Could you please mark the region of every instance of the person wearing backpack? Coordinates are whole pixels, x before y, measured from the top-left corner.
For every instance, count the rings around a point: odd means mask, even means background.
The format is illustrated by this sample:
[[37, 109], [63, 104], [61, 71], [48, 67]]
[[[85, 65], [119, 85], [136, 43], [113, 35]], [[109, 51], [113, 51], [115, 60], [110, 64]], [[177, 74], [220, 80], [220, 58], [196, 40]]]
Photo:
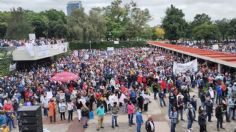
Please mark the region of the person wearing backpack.
[[194, 116], [195, 111], [190, 103], [189, 102], [188, 107], [186, 112], [187, 114], [187, 121], [188, 119], [187, 127], [188, 131], [191, 131], [192, 129], [192, 124], [195, 118], [195, 114]]
[[205, 107], [208, 118], [208, 122], [213, 122], [211, 121], [213, 110], [213, 103], [211, 99], [209, 97], [205, 103]]
[[221, 103], [216, 107], [215, 111], [215, 115], [217, 119], [217, 130], [220, 131], [220, 129], [218, 128], [224, 129], [226, 128], [223, 128], [223, 112], [222, 103]]
[[149, 116], [148, 119], [145, 124], [145, 128], [147, 132], [155, 132], [155, 125], [153, 120], [151, 116]]
[[207, 113], [206, 115], [205, 111], [201, 110], [199, 110], [198, 123], [200, 127], [200, 132], [207, 132], [206, 127], [206, 123]]
[[89, 109], [86, 104], [83, 104], [81, 108], [81, 113], [83, 124], [83, 128], [87, 128], [88, 126], [89, 113]]

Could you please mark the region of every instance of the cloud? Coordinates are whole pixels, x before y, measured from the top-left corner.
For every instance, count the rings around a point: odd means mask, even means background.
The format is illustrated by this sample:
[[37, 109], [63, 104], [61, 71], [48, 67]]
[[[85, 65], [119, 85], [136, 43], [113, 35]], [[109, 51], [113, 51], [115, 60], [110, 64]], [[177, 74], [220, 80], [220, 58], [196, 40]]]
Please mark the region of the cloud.
[[[236, 16], [236, 7], [235, 9], [236, 1], [234, 0], [132, 0], [138, 3], [137, 4], [140, 8], [145, 9], [143, 8], [148, 8], [151, 14], [153, 19], [148, 23], [151, 25], [155, 25], [160, 24], [162, 19], [165, 15], [165, 10], [172, 4], [178, 8], [182, 9], [185, 14], [185, 17], [187, 21], [192, 21], [195, 15], [199, 13], [205, 13], [211, 16], [212, 19], [215, 20], [225, 18], [230, 18], [228, 19], [235, 18]], [[0, 11], [8, 11], [14, 7], [22, 7], [25, 9], [33, 10], [37, 12], [50, 9], [52, 8], [66, 12], [66, 3], [70, 0], [0, 0]], [[82, 0], [82, 4], [85, 9], [87, 13], [91, 8], [96, 7], [104, 7], [108, 5], [113, 1], [111, 0]], [[126, 3], [132, 1], [130, 0], [124, 0]]]

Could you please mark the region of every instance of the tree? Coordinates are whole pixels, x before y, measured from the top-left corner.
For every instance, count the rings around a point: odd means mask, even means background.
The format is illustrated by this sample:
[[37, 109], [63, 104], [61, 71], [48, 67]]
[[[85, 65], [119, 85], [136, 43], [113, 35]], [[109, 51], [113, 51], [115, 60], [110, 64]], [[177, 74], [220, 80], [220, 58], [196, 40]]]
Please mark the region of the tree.
[[230, 23], [229, 25], [230, 21], [224, 18], [225, 19], [219, 20], [218, 20], [215, 22], [220, 32], [221, 36], [221, 40], [223, 40], [223, 41], [229, 37]]
[[106, 36], [107, 40], [108, 38], [124, 40], [131, 39], [137, 39], [142, 36], [142, 31], [144, 30], [147, 23], [150, 19], [151, 18], [149, 12], [149, 10], [147, 9], [141, 10], [143, 9], [138, 8], [135, 2], [133, 2], [126, 4], [123, 7], [122, 0], [115, 0], [110, 5], [105, 8], [106, 23], [107, 29]]
[[155, 29], [155, 33], [157, 37], [157, 38], [162, 39], [164, 39], [165, 34], [165, 30], [161, 27], [160, 26]]
[[193, 37], [197, 40], [202, 40], [202, 39], [206, 42], [204, 43], [208, 43], [208, 40], [215, 40], [219, 39], [220, 35], [220, 34], [219, 30], [217, 26], [213, 24], [212, 24], [205, 23], [201, 25], [194, 28], [193, 31]]
[[209, 17], [210, 16], [204, 13], [200, 14], [197, 14], [194, 18], [193, 22], [192, 23], [192, 27], [195, 28], [197, 26], [199, 26], [205, 23], [209, 24], [213, 23], [211, 22], [211, 18]]
[[70, 14], [72, 15], [68, 16], [68, 20], [66, 21], [68, 21], [67, 26], [68, 26], [69, 38], [73, 40], [78, 40], [82, 42], [84, 42], [88, 41], [90, 28], [91, 28], [88, 20], [88, 16], [84, 11], [84, 9], [77, 9], [79, 10], [75, 10]]
[[0, 23], [0, 39], [4, 38], [6, 34], [7, 30], [7, 23]]
[[184, 14], [181, 9], [175, 8], [172, 4], [171, 7], [166, 10], [166, 15], [163, 20], [162, 22], [162, 26], [165, 31], [165, 38], [166, 38], [172, 41], [177, 41], [179, 38], [184, 37], [185, 28], [186, 22], [184, 18], [185, 15]]
[[91, 26], [90, 28], [89, 39], [93, 41], [101, 41], [101, 39], [105, 39], [106, 29], [106, 24], [105, 17], [103, 13], [104, 13], [102, 9], [100, 8], [92, 8], [89, 13], [89, 15], [88, 19], [89, 23]]
[[230, 26], [229, 32], [230, 32], [232, 39], [233, 37], [236, 41], [236, 18], [234, 19], [232, 19], [229, 24]]
[[153, 32], [152, 27], [148, 26], [150, 25], [145, 25], [143, 28], [142, 33], [141, 31], [141, 36], [139, 36], [143, 39], [147, 40], [151, 40], [153, 36]]
[[[38, 27], [38, 30], [41, 34], [46, 35], [50, 38], [54, 38], [52, 37], [58, 38], [62, 38], [67, 37], [67, 20], [65, 15], [64, 12], [55, 10], [56, 9], [51, 9], [44, 12], [42, 12], [39, 14], [46, 17], [45, 20], [39, 20], [42, 22], [38, 23], [37, 23], [36, 27]], [[46, 29], [47, 27], [47, 32], [45, 33], [41, 30], [40, 29], [41, 26], [45, 26]], [[47, 22], [48, 19], [48, 24]]]
[[21, 8], [16, 8], [18, 9], [13, 9], [11, 10], [11, 14], [10, 18], [8, 22], [8, 26], [6, 35], [8, 39], [18, 39], [16, 40], [28, 38], [28, 34], [32, 32], [33, 29], [30, 23], [29, 24], [29, 20], [28, 22], [24, 13], [25, 11]]

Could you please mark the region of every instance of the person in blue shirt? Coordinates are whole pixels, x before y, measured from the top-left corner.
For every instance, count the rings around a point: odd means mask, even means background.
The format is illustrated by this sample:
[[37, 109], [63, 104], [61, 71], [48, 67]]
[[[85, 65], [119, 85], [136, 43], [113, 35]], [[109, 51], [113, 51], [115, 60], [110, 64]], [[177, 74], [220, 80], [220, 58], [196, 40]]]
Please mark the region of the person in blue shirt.
[[176, 112], [176, 107], [173, 107], [173, 109], [170, 113], [169, 117], [171, 125], [171, 132], [175, 132], [175, 128], [177, 123], [178, 115], [177, 110]]
[[105, 114], [105, 109], [103, 105], [101, 105], [97, 108], [96, 113], [98, 117], [98, 125], [97, 130], [98, 132], [100, 128], [105, 128], [103, 126], [103, 122]]
[[4, 111], [0, 111], [0, 126], [2, 126], [2, 125], [7, 123], [7, 119], [6, 115]]
[[217, 98], [216, 102], [217, 104], [221, 102], [222, 94], [222, 90], [220, 85], [218, 85], [216, 86]]
[[141, 132], [141, 127], [143, 123], [142, 113], [141, 112], [141, 108], [140, 110], [136, 112], [136, 120], [137, 128], [137, 132]]

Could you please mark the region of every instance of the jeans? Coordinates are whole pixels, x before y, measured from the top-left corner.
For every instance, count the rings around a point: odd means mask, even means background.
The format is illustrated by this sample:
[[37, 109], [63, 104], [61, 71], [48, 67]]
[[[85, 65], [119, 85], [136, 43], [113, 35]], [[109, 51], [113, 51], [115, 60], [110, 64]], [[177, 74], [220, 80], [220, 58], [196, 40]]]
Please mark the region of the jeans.
[[187, 129], [193, 128], [192, 127], [193, 120], [188, 119]]
[[222, 96], [221, 95], [217, 95], [217, 99], [216, 102], [218, 105], [221, 101]]
[[141, 128], [142, 124], [137, 124], [137, 132], [141, 132]]
[[176, 123], [171, 123], [171, 132], [175, 132]]
[[173, 105], [169, 103], [168, 112], [168, 116], [170, 116], [170, 111], [171, 111], [173, 106], [171, 106]]
[[61, 112], [60, 115], [61, 120], [65, 120], [65, 112]]
[[236, 108], [232, 109], [232, 119], [235, 119], [235, 109]]
[[129, 124], [130, 125], [134, 124], [133, 123], [133, 114], [128, 114]]
[[200, 132], [206, 132], [206, 125], [200, 125]]
[[154, 99], [157, 99], [157, 93], [159, 93], [155, 91], [154, 94]]
[[211, 113], [207, 113], [208, 119], [208, 121], [211, 121], [211, 115], [212, 117]]
[[43, 108], [44, 116], [47, 116], [48, 118], [48, 108]]
[[160, 105], [162, 108], [164, 104], [165, 107], [166, 105], [164, 98], [160, 98]]
[[145, 112], [148, 111], [148, 103], [146, 104], [144, 104], [144, 110]]
[[73, 110], [68, 110], [68, 122], [73, 121]]
[[179, 114], [181, 117], [181, 121], [183, 118], [183, 109], [179, 109], [177, 115], [178, 113], [178, 120], [179, 118]]
[[222, 128], [223, 126], [223, 119], [221, 118], [217, 118], [217, 128], [220, 128], [218, 127]]
[[117, 126], [118, 126], [117, 121], [117, 116], [113, 115], [112, 116], [112, 127]]
[[10, 130], [11, 131], [14, 126], [15, 128], [14, 123], [13, 119], [9, 118], [7, 118], [7, 124]]

